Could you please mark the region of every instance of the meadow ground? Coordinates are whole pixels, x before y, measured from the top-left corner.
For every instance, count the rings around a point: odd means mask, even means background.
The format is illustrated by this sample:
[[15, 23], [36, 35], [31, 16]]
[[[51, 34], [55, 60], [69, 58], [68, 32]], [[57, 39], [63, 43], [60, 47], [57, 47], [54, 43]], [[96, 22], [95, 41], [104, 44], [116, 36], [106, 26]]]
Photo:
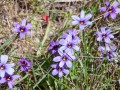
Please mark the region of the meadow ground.
[[[63, 0], [67, 2], [59, 2], [62, 0], [4, 0], [0, 0], [0, 55], [6, 54], [9, 58], [8, 62], [15, 63], [14, 70], [15, 68], [15, 74], [19, 74], [20, 78], [17, 80], [15, 82], [14, 90], [120, 90], [120, 52], [119, 54], [120, 48], [120, 14], [117, 14], [117, 16], [114, 20], [110, 17], [104, 18], [104, 13], [99, 10], [100, 7], [105, 5], [105, 1], [110, 1], [108, 0], [65, 0]], [[60, 39], [62, 34], [66, 32], [71, 29], [75, 29], [78, 31], [78, 35], [81, 40], [78, 45], [80, 49], [74, 53], [77, 60], [72, 61], [72, 67], [67, 69], [69, 70], [69, 74], [67, 75], [64, 74], [62, 78], [59, 78], [57, 75], [53, 77], [52, 73], [53, 69], [52, 69], [51, 65], [55, 63], [53, 59], [56, 55], [52, 55], [51, 51], [48, 51], [48, 49], [52, 40], [56, 41]], [[114, 36], [111, 45], [115, 44], [116, 48], [117, 56], [113, 58], [113, 61], [109, 61], [105, 56], [104, 58], [100, 57], [101, 52], [97, 49], [102, 43], [97, 41], [97, 37], [95, 34], [96, 31], [100, 31], [100, 27], [105, 27], [111, 29]], [[92, 15], [90, 21], [94, 22], [90, 25], [86, 26], [84, 30], [80, 30], [78, 25], [72, 25], [73, 18], [70, 16], [75, 15], [79, 16], [82, 10], [84, 10], [86, 14], [91, 13]], [[30, 36], [26, 36], [24, 39], [19, 38], [19, 32], [18, 34], [13, 31], [15, 27], [13, 25], [14, 22], [19, 22], [20, 24], [23, 19], [27, 19], [27, 23], [31, 23], [32, 27]], [[20, 66], [17, 64], [21, 56], [29, 60], [32, 64], [28, 72], [20, 71]], [[0, 84], [0, 90], [9, 90], [8, 84]], [[112, 3], [117, 0], [111, 0]], [[120, 0], [117, 1], [120, 3]]]

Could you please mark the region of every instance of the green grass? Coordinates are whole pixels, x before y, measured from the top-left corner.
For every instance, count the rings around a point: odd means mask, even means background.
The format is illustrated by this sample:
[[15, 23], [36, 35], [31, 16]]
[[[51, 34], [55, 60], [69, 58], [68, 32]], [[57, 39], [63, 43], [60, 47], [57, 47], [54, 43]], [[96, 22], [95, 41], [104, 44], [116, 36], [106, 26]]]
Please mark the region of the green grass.
[[[55, 77], [50, 74], [52, 70], [50, 66], [54, 62], [52, 60], [54, 56], [50, 55], [52, 54], [46, 50], [51, 40], [58, 40], [63, 33], [72, 28], [79, 28], [76, 26], [77, 27], [72, 27], [71, 22], [72, 21], [71, 16], [75, 13], [72, 13], [68, 11], [63, 11], [55, 8], [55, 5], [53, 0], [51, 0], [50, 4], [52, 4], [54, 8], [50, 9], [46, 7], [42, 8], [43, 3], [44, 4], [45, 0], [43, 0], [39, 2], [36, 2], [33, 0], [28, 1], [30, 2], [31, 6], [35, 8], [35, 9], [34, 13], [24, 13], [26, 14], [28, 19], [32, 22], [34, 28], [33, 29], [34, 33], [31, 34], [35, 35], [31, 38], [27, 37], [25, 40], [31, 44], [35, 47], [35, 51], [34, 54], [23, 52], [24, 57], [29, 59], [32, 63], [32, 67], [30, 71], [27, 73], [23, 73], [18, 71], [18, 67], [16, 64], [16, 74], [20, 74], [21, 78], [17, 81], [14, 90], [120, 90], [120, 69], [119, 65], [115, 62], [108, 62], [107, 58], [103, 59], [99, 58], [97, 49], [98, 45], [96, 41], [96, 37], [94, 37], [94, 32], [98, 30], [102, 25], [104, 26], [112, 23], [116, 25], [114, 27], [110, 26], [110, 28], [114, 29], [118, 29], [119, 27], [119, 21], [109, 21], [101, 22], [105, 19], [101, 18], [100, 17], [97, 21], [96, 19], [102, 15], [99, 11], [99, 6], [101, 5], [105, 5], [100, 1], [102, 0], [98, 0], [98, 2], [93, 1], [87, 4], [87, 7], [83, 5], [82, 9], [86, 10], [87, 13], [90, 12], [94, 15], [92, 20], [96, 20], [93, 24], [92, 26], [86, 28], [85, 32], [79, 31], [79, 36], [81, 39], [80, 47], [80, 51], [75, 53], [77, 59], [75, 62], [71, 62], [74, 64], [70, 70], [70, 74], [69, 75], [62, 78], [61, 79], [56, 76]], [[8, 52], [9, 57], [9, 61], [12, 60], [16, 63], [17, 63], [19, 56], [16, 49], [13, 47], [11, 47], [12, 43], [16, 40], [16, 35], [13, 34], [9, 39], [0, 46], [0, 53], [3, 54], [7, 51]], [[42, 20], [40, 14], [44, 13], [50, 14], [50, 21], [45, 28], [41, 28], [43, 21], [39, 21]], [[1, 90], [6, 90], [7, 85], [0, 85]], [[62, 23], [56, 21], [56, 17], [57, 19], [60, 15], [62, 19], [61, 18]], [[39, 39], [39, 40], [38, 44], [33, 41], [34, 37]], [[36, 18], [35, 17], [39, 19], [37, 22], [34, 18]], [[101, 60], [101, 62], [97, 62], [96, 60]], [[80, 11], [75, 12], [79, 14]], [[116, 50], [119, 51], [120, 47]], [[0, 27], [4, 27], [1, 24]], [[10, 50], [6, 50], [10, 47]], [[11, 27], [13, 27], [12, 24], [11, 22]], [[118, 61], [120, 61], [119, 59], [118, 57]]]

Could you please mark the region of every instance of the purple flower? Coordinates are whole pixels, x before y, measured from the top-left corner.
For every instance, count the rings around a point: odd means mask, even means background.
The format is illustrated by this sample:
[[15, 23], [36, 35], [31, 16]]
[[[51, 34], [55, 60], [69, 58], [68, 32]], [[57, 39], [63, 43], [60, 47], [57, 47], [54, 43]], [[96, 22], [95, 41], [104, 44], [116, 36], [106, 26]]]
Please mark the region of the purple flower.
[[57, 64], [52, 64], [51, 67], [55, 69], [52, 71], [52, 75], [54, 76], [58, 74], [59, 77], [61, 78], [63, 75], [64, 72], [67, 76], [69, 74], [69, 70], [65, 69], [63, 65], [63, 67], [61, 67]]
[[18, 75], [11, 75], [5, 74], [5, 77], [1, 78], [0, 80], [0, 84], [5, 83], [7, 83], [10, 89], [12, 89], [14, 85], [14, 80], [20, 78], [20, 76]]
[[113, 61], [113, 58], [117, 56], [118, 54], [119, 53], [115, 52], [116, 50], [116, 46], [108, 46], [106, 43], [106, 47], [104, 47], [100, 46], [98, 49], [101, 53], [100, 57], [101, 56], [102, 57], [106, 56], [109, 61]]
[[57, 56], [54, 58], [53, 59], [54, 62], [59, 62], [59, 66], [62, 67], [65, 65], [70, 68], [72, 67], [72, 65], [71, 60], [75, 60], [76, 59], [75, 56], [73, 56], [70, 52], [66, 53], [64, 53], [59, 50], [58, 53], [59, 51], [60, 56]]
[[78, 35], [77, 30], [69, 30], [68, 33], [64, 33], [62, 36], [62, 38], [66, 38], [70, 35], [71, 35], [73, 42], [74, 40], [77, 44], [80, 43], [80, 39], [77, 35], [77, 33]]
[[52, 54], [56, 54], [57, 51], [59, 47], [59, 42], [57, 40], [56, 42], [52, 41], [50, 43], [50, 47], [49, 45], [48, 50], [52, 50]]
[[4, 77], [5, 75], [5, 73], [7, 73], [11, 75], [13, 74], [14, 70], [12, 67], [14, 66], [14, 63], [6, 64], [8, 60], [8, 56], [6, 55], [1, 55], [1, 59], [0, 60], [1, 60], [0, 67], [0, 77]]
[[76, 44], [78, 43], [76, 41], [72, 40], [72, 36], [70, 35], [68, 35], [66, 39], [61, 39], [59, 42], [59, 44], [64, 45], [60, 47], [60, 50], [65, 50], [65, 52], [71, 52], [73, 55], [74, 51], [74, 50], [79, 51], [79, 48]]
[[30, 33], [29, 29], [33, 28], [32, 27], [32, 24], [27, 24], [26, 26], [26, 20], [24, 19], [23, 18], [21, 26], [18, 22], [14, 22], [14, 27], [16, 28], [12, 31], [15, 32], [16, 32], [20, 34], [20, 38], [25, 38], [25, 34], [30, 35]]
[[97, 32], [97, 37], [98, 35], [97, 41], [102, 41], [102, 40], [107, 43], [111, 43], [111, 40], [110, 39], [115, 37], [111, 34], [109, 34], [113, 31], [109, 30], [111, 29], [105, 30], [105, 27], [102, 27], [101, 30], [101, 32]]
[[20, 65], [20, 70], [23, 71], [28, 72], [29, 69], [32, 65], [30, 61], [22, 57], [21, 57], [19, 62], [18, 63], [19, 67]]
[[78, 24], [81, 31], [82, 30], [83, 30], [86, 24], [87, 25], [91, 25], [93, 23], [88, 20], [93, 16], [91, 14], [87, 14], [85, 17], [85, 12], [82, 10], [80, 14], [80, 17], [79, 17], [75, 15], [72, 16], [72, 19], [75, 21], [72, 21], [72, 25], [74, 25]]
[[110, 3], [111, 2], [106, 2], [106, 6], [100, 8], [101, 11], [105, 11], [104, 17], [106, 18], [107, 17], [110, 15], [112, 19], [115, 19], [116, 17], [116, 13], [120, 13], [120, 8], [118, 8], [119, 3], [115, 1], [111, 6]]

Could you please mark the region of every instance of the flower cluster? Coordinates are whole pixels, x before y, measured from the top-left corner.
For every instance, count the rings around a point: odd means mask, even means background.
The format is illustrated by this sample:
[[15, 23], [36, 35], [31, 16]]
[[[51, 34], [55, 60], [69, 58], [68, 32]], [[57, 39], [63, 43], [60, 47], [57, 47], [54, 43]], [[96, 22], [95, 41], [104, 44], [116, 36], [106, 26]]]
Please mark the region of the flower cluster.
[[14, 27], [15, 27], [13, 31], [14, 32], [15, 32], [19, 33], [20, 37], [21, 38], [25, 38], [25, 34], [30, 35], [30, 33], [29, 28], [30, 30], [32, 28], [32, 24], [27, 24], [26, 26], [26, 20], [24, 18], [22, 21], [22, 24], [17, 23], [19, 22], [14, 22]]
[[75, 15], [72, 16], [72, 19], [75, 21], [72, 21], [72, 25], [74, 25], [78, 24], [81, 31], [82, 30], [85, 28], [85, 25], [91, 25], [93, 23], [88, 20], [93, 16], [91, 14], [87, 14], [85, 17], [85, 12], [82, 10], [80, 14], [80, 17], [79, 17]]
[[103, 57], [108, 57], [106, 58], [110, 61], [113, 61], [113, 58], [117, 56], [117, 52], [115, 52], [116, 48], [115, 46], [111, 46], [110, 44], [112, 43], [111, 40], [112, 39], [114, 38], [113, 34], [110, 33], [112, 32], [109, 28], [107, 31], [105, 27], [101, 27], [101, 32], [97, 31], [99, 32], [96, 32], [97, 37], [97, 41], [101, 42], [102, 43], [102, 47], [101, 45], [98, 49], [101, 53], [100, 56]]
[[100, 56], [103, 57], [105, 56], [105, 58], [106, 56], [109, 61], [113, 61], [113, 58], [117, 56], [118, 54], [116, 51], [116, 46], [109, 46], [107, 43], [105, 47], [101, 46], [97, 49], [101, 52]]
[[68, 33], [64, 33], [59, 41], [55, 42], [52, 41], [50, 44], [49, 48], [48, 49], [48, 50], [52, 50], [52, 52], [54, 51], [60, 55], [58, 55], [52, 59], [54, 60], [52, 61], [56, 62], [56, 64], [52, 64], [51, 67], [55, 69], [52, 71], [52, 75], [54, 76], [58, 74], [59, 77], [61, 78], [63, 75], [64, 72], [67, 76], [69, 73], [68, 67], [69, 68], [73, 67], [72, 66], [72, 61], [76, 60], [76, 57], [74, 55], [74, 50], [77, 51], [79, 51], [79, 47], [77, 45], [80, 41], [80, 39], [77, 35], [77, 31], [75, 30], [69, 30]]
[[23, 71], [28, 72], [30, 67], [32, 66], [31, 62], [28, 60], [22, 57], [21, 57], [19, 62], [18, 63], [19, 67], [20, 65], [20, 70]]
[[[112, 40], [114, 38], [113, 34], [110, 33], [112, 32], [109, 28], [107, 31], [105, 27], [101, 27], [101, 31], [96, 32], [97, 40], [97, 41], [101, 42], [102, 46], [99, 46], [98, 50], [99, 50], [101, 54], [99, 55], [102, 57], [108, 57], [106, 58], [110, 61], [113, 61], [115, 59], [112, 59], [118, 55], [118, 53], [116, 51], [116, 46], [112, 44], [111, 38]], [[105, 5], [107, 6], [101, 7], [100, 6], [100, 11], [104, 11], [105, 12], [104, 17], [104, 18], [108, 18], [106, 17], [111, 16], [112, 19], [115, 19], [117, 15], [117, 13], [120, 13], [120, 8], [118, 8], [119, 3], [116, 1], [112, 4], [110, 2], [106, 2]]]
[[104, 17], [105, 18], [109, 16], [111, 16], [112, 19], [115, 19], [116, 18], [116, 14], [119, 13], [120, 13], [120, 8], [118, 8], [119, 3], [116, 1], [112, 4], [112, 6], [110, 2], [106, 2], [105, 6], [106, 4], [106, 6], [100, 8], [100, 10], [105, 12]]
[[[16, 71], [12, 68], [16, 65], [13, 63], [7, 64], [8, 58], [8, 56], [6, 55], [1, 55], [0, 61], [1, 59], [0, 66], [0, 76], [1, 80], [0, 78], [0, 84], [7, 83], [9, 87], [9, 88], [13, 88], [14, 84], [14, 80], [20, 78], [20, 75], [14, 75], [14, 71]], [[19, 67], [20, 65], [20, 70], [23, 71], [28, 71], [28, 70], [31, 65], [30, 61], [25, 59], [22, 57], [21, 57], [19, 62], [18, 63]]]
[[1, 79], [0, 80], [0, 84], [5, 83], [7, 83], [9, 87], [9, 88], [13, 88], [14, 84], [14, 80], [18, 78], [20, 78], [20, 76], [18, 75], [13, 75], [14, 71], [14, 68], [13, 70], [14, 63], [7, 64], [8, 58], [8, 56], [6, 55], [1, 55], [1, 59], [0, 60], [1, 60], [0, 65], [0, 75]]

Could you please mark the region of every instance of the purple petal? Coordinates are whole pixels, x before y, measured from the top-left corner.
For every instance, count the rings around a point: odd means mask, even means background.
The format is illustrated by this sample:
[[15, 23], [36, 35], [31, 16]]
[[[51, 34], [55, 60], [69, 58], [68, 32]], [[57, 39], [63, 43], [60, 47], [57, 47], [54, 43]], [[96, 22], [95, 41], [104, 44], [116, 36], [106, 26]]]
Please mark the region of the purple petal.
[[5, 71], [4, 70], [0, 70], [0, 77], [4, 77], [5, 75]]
[[86, 13], [82, 10], [80, 14], [80, 17], [83, 18], [84, 18], [85, 14]]
[[113, 38], [115, 37], [111, 34], [109, 34], [109, 38]]
[[115, 19], [116, 17], [116, 13], [111, 13], [110, 15], [112, 19]]
[[117, 49], [116, 46], [112, 46], [112, 51], [115, 51]]
[[20, 33], [20, 38], [25, 38], [25, 33]]
[[66, 65], [70, 68], [72, 67], [72, 65], [71, 61], [67, 60], [69, 61], [66, 61]]
[[109, 6], [110, 4], [110, 2], [108, 0], [106, 3], [106, 6]]
[[63, 72], [68, 75], [69, 74], [69, 70], [65, 69], [63, 69]]
[[87, 20], [86, 25], [92, 25], [92, 22], [88, 21]]
[[60, 48], [59, 47], [58, 52], [62, 57], [63, 53], [63, 50], [64, 49]]
[[[69, 34], [65, 40], [68, 42], [71, 42], [72, 40], [72, 36], [70, 35]], [[66, 44], [67, 44], [67, 43], [66, 42]]]
[[12, 75], [14, 73], [14, 69], [12, 68], [7, 68], [6, 71], [9, 75]]
[[9, 88], [13, 88], [14, 84], [14, 82], [13, 81], [9, 81], [8, 84]]
[[66, 38], [68, 35], [69, 34], [65, 33], [62, 35], [62, 38]]
[[9, 64], [6, 64], [7, 67], [10, 68], [15, 66], [15, 64], [13, 63]]
[[32, 24], [27, 24], [26, 27], [27, 29], [31, 29], [32, 28]]
[[79, 51], [79, 47], [77, 46], [72, 47], [77, 51]]
[[14, 27], [16, 27], [20, 24], [18, 22], [14, 22], [13, 26], [14, 24]]
[[57, 51], [56, 50], [52, 50], [52, 54], [54, 55]]
[[8, 60], [8, 56], [6, 55], [1, 55], [1, 60], [0, 58], [1, 62], [1, 63], [6, 64], [6, 63]]
[[102, 7], [101, 6], [100, 11], [106, 11], [106, 7]]
[[112, 53], [114, 57], [117, 57], [118, 55], [118, 53], [116, 52], [114, 52]]
[[120, 8], [116, 8], [116, 13], [120, 13]]
[[67, 54], [68, 52], [71, 53], [73, 56], [74, 52], [72, 48], [67, 48], [65, 51]]
[[104, 35], [106, 33], [105, 28], [106, 27], [101, 27], [101, 31]]
[[60, 78], [63, 76], [63, 72], [61, 70], [58, 74]]
[[105, 48], [101, 46], [98, 48], [98, 51], [104, 52]]
[[87, 14], [85, 17], [86, 20], [89, 20], [92, 16], [92, 14]]
[[83, 30], [85, 26], [80, 24], [79, 26], [80, 30]]
[[57, 64], [52, 64], [51, 66], [52, 68], [56, 68]]
[[69, 30], [68, 33], [72, 35], [74, 35], [78, 34], [77, 30]]
[[7, 82], [6, 81], [6, 79], [5, 78], [1, 78], [0, 80], [0, 84]]
[[80, 20], [80, 18], [78, 16], [74, 15], [72, 15], [72, 19], [76, 21]]
[[105, 42], [107, 43], [111, 43], [111, 42], [110, 38], [106, 37], [105, 39], [104, 37]]
[[107, 12], [104, 14], [104, 18], [109, 17], [107, 16], [111, 13]]
[[97, 39], [97, 41], [101, 41], [102, 39], [102, 37], [100, 35]]
[[53, 77], [54, 76], [58, 74], [58, 70], [54, 69], [52, 72]]
[[29, 35], [32, 33], [29, 31], [27, 31], [26, 34]]
[[112, 6], [115, 8], [117, 8], [119, 4], [117, 1], [115, 1]]
[[30, 68], [21, 66], [20, 69], [21, 71], [25, 71], [28, 72], [28, 69]]
[[112, 32], [109, 28], [107, 31], [106, 29], [106, 34], [110, 34]]
[[64, 45], [66, 45], [67, 42], [63, 39], [60, 39], [59, 42], [59, 44]]
[[79, 21], [72, 21], [72, 25], [74, 25], [79, 24]]
[[52, 59], [54, 60], [52, 61], [57, 62], [61, 61], [61, 57], [60, 56], [58, 56]]
[[17, 28], [13, 28], [15, 29], [11, 32], [19, 32], [19, 29]]
[[17, 79], [20, 78], [20, 75], [13, 75], [13, 77], [12, 75], [13, 79]]
[[23, 19], [22, 22], [22, 26], [26, 26], [26, 19]]
[[64, 52], [62, 51], [66, 49], [66, 46], [61, 46], [58, 51], [61, 56], [61, 52], [62, 53]]
[[70, 60], [75, 60], [77, 58], [73, 55], [75, 54], [73, 54], [69, 52], [67, 53], [70, 58]]
[[59, 45], [59, 41], [56, 41], [55, 44], [58, 45]]
[[65, 63], [64, 61], [61, 61], [59, 64], [60, 67], [63, 67]]
[[53, 42], [52, 40], [50, 43], [51, 46], [54, 46], [55, 44], [54, 40]]

